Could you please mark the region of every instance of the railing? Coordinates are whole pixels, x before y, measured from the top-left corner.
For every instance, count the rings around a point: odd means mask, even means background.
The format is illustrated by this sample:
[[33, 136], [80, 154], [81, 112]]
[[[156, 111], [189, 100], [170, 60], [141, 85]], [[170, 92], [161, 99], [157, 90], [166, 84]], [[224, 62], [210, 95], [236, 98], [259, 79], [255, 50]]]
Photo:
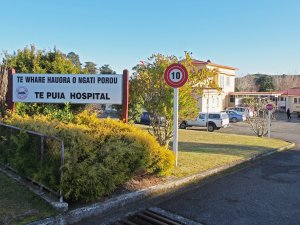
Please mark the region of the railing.
[[0, 164], [11, 170], [21, 176], [40, 186], [40, 188], [44, 189], [59, 197], [59, 201], [63, 203], [63, 195], [61, 187], [63, 177], [64, 155], [64, 142], [59, 138], [46, 135], [37, 132], [26, 130], [13, 126], [2, 123], [0, 123]]

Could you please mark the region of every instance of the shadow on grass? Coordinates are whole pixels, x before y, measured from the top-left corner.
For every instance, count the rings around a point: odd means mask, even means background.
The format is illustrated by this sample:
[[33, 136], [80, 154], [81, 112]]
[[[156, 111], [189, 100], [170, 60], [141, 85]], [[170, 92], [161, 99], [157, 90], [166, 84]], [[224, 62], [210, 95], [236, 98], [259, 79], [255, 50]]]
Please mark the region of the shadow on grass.
[[38, 220], [52, 216], [58, 214], [55, 210], [38, 196], [29, 191], [29, 190], [15, 181], [8, 177], [0, 171], [0, 224], [26, 224], [33, 221]]
[[[182, 152], [204, 153], [217, 154], [227, 155], [231, 155], [245, 157], [254, 154], [262, 153], [268, 151], [273, 150], [275, 149], [271, 147], [257, 146], [238, 145], [228, 144], [209, 144], [205, 143], [189, 142], [179, 142], [178, 147], [179, 151]], [[171, 147], [173, 143], [171, 141], [170, 145]], [[172, 149], [172, 147], [169, 148]]]

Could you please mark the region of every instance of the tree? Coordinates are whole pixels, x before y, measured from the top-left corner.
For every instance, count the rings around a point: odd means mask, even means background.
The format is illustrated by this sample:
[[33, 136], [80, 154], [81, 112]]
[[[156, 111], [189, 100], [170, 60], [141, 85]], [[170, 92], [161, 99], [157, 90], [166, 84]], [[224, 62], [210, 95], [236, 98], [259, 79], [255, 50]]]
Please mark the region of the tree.
[[85, 62], [84, 71], [89, 74], [96, 74], [97, 72], [97, 64], [96, 64], [93, 62], [87, 61], [89, 62]]
[[270, 102], [266, 99], [250, 98], [248, 98], [244, 103], [244, 105], [250, 108], [254, 113], [253, 112], [253, 117], [248, 117], [247, 120], [255, 134], [259, 137], [262, 137], [267, 135], [268, 133], [268, 129], [267, 125], [268, 121], [268, 110], [266, 110], [266, 105], [269, 103], [273, 104], [273, 108], [275, 109], [275, 104]]
[[255, 82], [255, 77], [252, 75], [248, 75], [240, 78], [235, 78], [235, 89], [239, 91], [256, 91], [258, 90], [256, 85]]
[[111, 68], [108, 64], [106, 64], [104, 65], [99, 68], [100, 74], [115, 74], [117, 73], [113, 70]]
[[[57, 49], [55, 48], [49, 51], [43, 50], [37, 50], [35, 46], [31, 45], [30, 47], [26, 47], [18, 50], [12, 54], [5, 52], [5, 56], [3, 60], [3, 64], [7, 66], [7, 68], [14, 68], [17, 73], [22, 73], [45, 74], [43, 73], [52, 74], [77, 74], [82, 73], [81, 68], [74, 65], [71, 60], [67, 58], [67, 56]], [[16, 109], [18, 113], [19, 108], [22, 113], [30, 114], [43, 113], [49, 110], [50, 106], [48, 104], [26, 103], [16, 103]], [[55, 107], [63, 109], [65, 105], [61, 104], [57, 104]], [[73, 108], [78, 107], [79, 106], [73, 106]]]
[[257, 78], [256, 83], [256, 85], [259, 86], [259, 91], [262, 92], [266, 92], [274, 90], [274, 86], [272, 77], [268, 75], [261, 75]]
[[14, 68], [16, 71], [16, 73], [34, 73], [39, 74], [43, 73], [64, 74], [76, 74], [81, 73], [81, 69], [72, 64], [72, 62], [60, 51], [55, 48], [49, 51], [43, 50], [37, 50], [35, 46], [31, 45], [30, 47], [26, 47], [18, 50], [12, 54], [5, 52], [5, 56], [3, 60], [3, 64], [7, 65], [8, 68]]
[[[135, 66], [136, 74], [136, 88], [130, 92], [130, 96], [140, 96], [144, 103], [143, 106], [148, 112], [150, 116], [151, 125], [153, 133], [160, 144], [167, 146], [172, 137], [173, 123], [173, 88], [169, 87], [164, 80], [164, 70], [172, 63], [177, 63], [179, 62], [187, 68], [189, 75], [188, 81], [184, 86], [180, 88], [179, 97], [179, 116], [181, 119], [195, 117], [198, 111], [197, 104], [197, 97], [201, 96], [205, 87], [209, 87], [218, 88], [214, 78], [217, 76], [217, 70], [200, 69], [194, 65], [190, 56], [187, 52], [184, 59], [179, 61], [178, 57], [172, 56], [166, 56], [159, 54], [152, 55], [146, 64]], [[165, 119], [161, 120], [162, 116]]]
[[75, 66], [80, 68], [81, 66], [81, 64], [80, 59], [78, 54], [77, 56], [77, 54], [73, 52], [69, 52], [67, 55], [67, 58], [71, 60], [73, 64], [74, 66], [75, 64]]
[[128, 116], [130, 121], [139, 122], [143, 108], [144, 102], [143, 98], [141, 95], [135, 94], [136, 90], [139, 88], [140, 82], [136, 77], [132, 77], [129, 82], [129, 94], [130, 92], [128, 111]]

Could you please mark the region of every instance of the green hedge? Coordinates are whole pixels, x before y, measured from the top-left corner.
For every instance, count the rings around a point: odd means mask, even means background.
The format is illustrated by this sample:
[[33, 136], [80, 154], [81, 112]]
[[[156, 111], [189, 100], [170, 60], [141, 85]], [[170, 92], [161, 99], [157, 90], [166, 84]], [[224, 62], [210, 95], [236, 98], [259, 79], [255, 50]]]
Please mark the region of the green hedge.
[[[47, 158], [50, 162], [41, 168], [38, 158], [31, 157], [33, 163], [29, 164], [21, 161], [24, 155], [20, 154], [11, 155], [14, 166], [24, 173], [28, 173], [37, 180], [42, 181], [56, 190], [62, 189], [65, 198], [72, 201], [91, 201], [107, 195], [111, 193], [119, 186], [130, 179], [136, 173], [142, 171], [150, 173], [154, 173], [162, 176], [170, 174], [174, 166], [174, 156], [171, 151], [160, 146], [150, 134], [135, 127], [121, 122], [110, 119], [99, 119], [94, 115], [85, 111], [75, 117], [74, 123], [65, 123], [50, 119], [44, 116], [36, 116], [32, 117], [15, 115], [6, 120], [7, 123], [29, 130], [34, 130], [49, 135], [59, 137], [64, 141], [65, 147], [65, 166], [62, 168], [64, 173], [62, 184], [57, 186], [59, 179], [59, 174], [56, 169], [59, 164], [59, 144], [47, 143], [48, 149], [48, 153], [52, 156]], [[13, 139], [18, 147], [18, 152], [25, 153], [29, 151], [38, 151], [31, 149], [28, 143], [33, 139], [21, 134]]]

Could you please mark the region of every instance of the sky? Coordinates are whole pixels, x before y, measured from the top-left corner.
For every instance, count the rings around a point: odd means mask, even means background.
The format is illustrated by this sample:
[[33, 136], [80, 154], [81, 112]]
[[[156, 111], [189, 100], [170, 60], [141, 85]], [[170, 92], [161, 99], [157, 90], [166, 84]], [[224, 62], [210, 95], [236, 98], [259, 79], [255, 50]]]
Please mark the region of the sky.
[[37, 48], [49, 50], [55, 47], [65, 53], [72, 51], [79, 55], [82, 63], [89, 61], [95, 62], [99, 67], [107, 63], [118, 73], [122, 73], [122, 69], [130, 69], [142, 60], [146, 60], [153, 54], [158, 53], [180, 57], [184, 57], [184, 51], [192, 52], [193, 58], [200, 60], [210, 60], [215, 63], [238, 68], [237, 74], [242, 76], [252, 73], [281, 74], [300, 74], [300, 0], [294, 0], [154, 0], [148, 1], [138, 0], [0, 0], [0, 20], [1, 24], [0, 35], [0, 50], [3, 57], [3, 51], [12, 52], [34, 44]]

